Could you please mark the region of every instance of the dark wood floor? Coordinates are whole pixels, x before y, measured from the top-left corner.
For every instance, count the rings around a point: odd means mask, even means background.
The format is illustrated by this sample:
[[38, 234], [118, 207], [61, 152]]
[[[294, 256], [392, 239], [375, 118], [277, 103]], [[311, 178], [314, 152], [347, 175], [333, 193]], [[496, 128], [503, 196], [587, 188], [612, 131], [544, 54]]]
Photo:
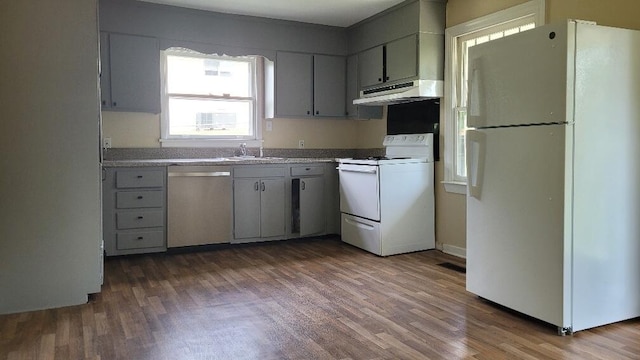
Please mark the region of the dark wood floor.
[[206, 252], [172, 255], [161, 254], [108, 259], [105, 264], [105, 282], [102, 293], [95, 296], [89, 304], [58, 309], [0, 316], [0, 359], [386, 359], [640, 359], [640, 320], [634, 320], [577, 333], [567, 337], [557, 336], [554, 327], [494, 306], [466, 292], [464, 274], [438, 265], [444, 262], [465, 265], [459, 259], [434, 251], [430, 251], [380, 258], [332, 239], [320, 239], [251, 245]]

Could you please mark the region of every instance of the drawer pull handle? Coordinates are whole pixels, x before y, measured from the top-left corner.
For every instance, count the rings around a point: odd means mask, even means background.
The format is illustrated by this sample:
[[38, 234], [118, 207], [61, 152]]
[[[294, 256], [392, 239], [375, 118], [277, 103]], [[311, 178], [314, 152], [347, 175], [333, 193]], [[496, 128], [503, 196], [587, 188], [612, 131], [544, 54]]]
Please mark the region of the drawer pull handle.
[[310, 168], [305, 168], [306, 171], [310, 171], [312, 169]]
[[259, 190], [259, 186], [258, 182], [255, 182], [254, 186], [254, 190], [257, 191]]
[[143, 199], [143, 196], [137, 196], [137, 199]]
[[306, 186], [304, 181], [301, 181], [301, 187], [304, 192]]
[[142, 216], [138, 216], [137, 219], [140, 219], [138, 220], [145, 218]]
[[143, 175], [137, 175], [138, 180], [139, 179], [143, 178]]
[[264, 193], [266, 186], [265, 188], [265, 184], [263, 181], [261, 184], [261, 189]]
[[136, 238], [138, 239], [136, 240], [142, 240], [145, 238], [141, 236], [140, 236]]

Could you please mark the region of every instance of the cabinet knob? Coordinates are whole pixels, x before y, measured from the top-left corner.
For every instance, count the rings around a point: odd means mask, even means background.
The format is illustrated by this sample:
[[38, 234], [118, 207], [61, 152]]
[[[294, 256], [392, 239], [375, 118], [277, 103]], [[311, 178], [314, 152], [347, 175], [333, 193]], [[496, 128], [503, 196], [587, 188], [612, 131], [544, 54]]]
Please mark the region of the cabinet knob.
[[312, 113], [309, 111], [307, 111], [307, 115], [310, 115]]
[[[382, 82], [382, 78], [378, 78], [378, 82]], [[115, 105], [115, 104], [114, 103], [114, 105]]]
[[387, 82], [390, 78], [388, 77], [386, 77]]
[[319, 115], [319, 111], [316, 111], [316, 115]]
[[113, 106], [117, 106], [117, 103], [115, 102], [112, 103]]
[[104, 100], [102, 100], [102, 105], [105, 106], [106, 106], [106, 101]]

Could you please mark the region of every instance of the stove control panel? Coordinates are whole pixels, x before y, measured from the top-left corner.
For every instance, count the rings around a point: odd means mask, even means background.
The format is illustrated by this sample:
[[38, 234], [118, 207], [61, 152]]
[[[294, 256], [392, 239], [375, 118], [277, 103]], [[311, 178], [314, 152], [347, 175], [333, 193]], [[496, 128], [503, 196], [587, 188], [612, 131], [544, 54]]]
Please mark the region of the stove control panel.
[[429, 133], [419, 134], [395, 135], [386, 135], [382, 144], [386, 147], [393, 146], [391, 147], [400, 146], [430, 146], [432, 143], [432, 138], [433, 134]]

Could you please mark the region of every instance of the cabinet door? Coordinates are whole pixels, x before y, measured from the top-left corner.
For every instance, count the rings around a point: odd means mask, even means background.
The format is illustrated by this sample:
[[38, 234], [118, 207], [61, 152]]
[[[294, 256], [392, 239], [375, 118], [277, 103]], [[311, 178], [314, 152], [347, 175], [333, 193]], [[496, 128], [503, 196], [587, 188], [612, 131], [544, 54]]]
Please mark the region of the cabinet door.
[[344, 117], [346, 113], [345, 103], [346, 83], [346, 58], [341, 56], [314, 55], [314, 92], [314, 116]]
[[324, 197], [324, 177], [310, 177], [300, 179], [300, 236], [304, 236], [321, 233], [325, 232], [325, 219], [326, 217]]
[[361, 106], [353, 104], [353, 100], [359, 98], [358, 73], [358, 55], [352, 55], [347, 58], [347, 74], [346, 97], [346, 103], [347, 115], [349, 118], [364, 119], [369, 119], [373, 118], [378, 119], [382, 118], [382, 106]]
[[260, 179], [234, 179], [234, 237], [238, 239], [247, 238], [255, 238], [260, 237], [260, 213], [261, 209], [260, 202]]
[[285, 232], [285, 183], [283, 178], [276, 178], [274, 179], [265, 179], [261, 180], [261, 199], [259, 209], [261, 216], [261, 237], [283, 236]]
[[110, 60], [111, 108], [116, 109], [156, 113], [160, 113], [160, 87], [159, 46], [157, 38], [118, 34], [109, 34]]
[[383, 81], [383, 46], [379, 46], [362, 52], [358, 55], [358, 63], [359, 71], [358, 71], [360, 83], [360, 88], [381, 84]]
[[313, 75], [313, 59], [312, 55], [306, 54], [282, 52], [278, 52], [276, 60], [276, 116], [311, 116], [313, 108], [312, 103]]
[[100, 79], [101, 101], [101, 105], [104, 110], [110, 108], [111, 102], [110, 68], [109, 53], [109, 34], [105, 32], [100, 32]]
[[390, 42], [386, 46], [386, 77], [385, 81], [393, 81], [417, 76], [417, 39], [416, 34]]

